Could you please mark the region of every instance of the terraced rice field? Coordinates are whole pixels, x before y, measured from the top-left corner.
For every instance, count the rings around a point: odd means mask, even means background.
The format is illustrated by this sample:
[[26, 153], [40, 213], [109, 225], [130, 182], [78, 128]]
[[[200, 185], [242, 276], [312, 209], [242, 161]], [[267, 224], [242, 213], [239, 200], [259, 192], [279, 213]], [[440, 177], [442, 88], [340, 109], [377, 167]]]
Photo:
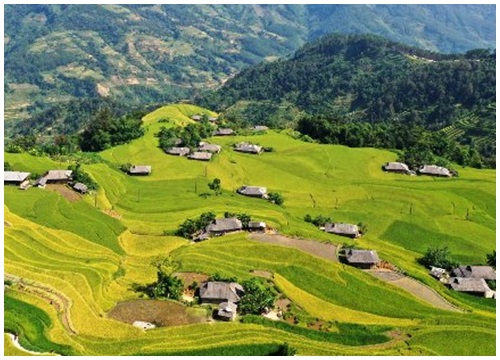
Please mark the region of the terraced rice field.
[[[206, 164], [163, 154], [154, 135], [161, 127], [188, 123], [194, 113], [214, 113], [189, 105], [174, 105], [160, 109], [145, 117], [146, 136], [100, 153], [105, 162], [82, 166], [101, 186], [95, 197], [83, 196], [80, 201], [70, 202], [58, 193], [35, 188], [23, 191], [5, 186], [4, 267], [6, 273], [23, 280], [6, 289], [5, 332], [18, 332], [21, 344], [28, 350], [71, 355], [194, 354], [267, 354], [286, 341], [302, 355], [494, 355], [495, 301], [453, 293], [432, 279], [416, 261], [430, 245], [448, 244], [454, 257], [464, 263], [484, 263], [486, 254], [495, 249], [495, 170], [459, 169], [459, 178], [445, 179], [402, 176], [380, 172], [380, 164], [397, 159], [396, 154], [383, 150], [303, 143], [275, 131], [260, 135], [213, 138], [208, 141], [223, 145], [223, 151]], [[285, 296], [311, 316], [344, 328], [359, 324], [354, 332], [340, 332], [335, 341], [327, 341], [320, 331], [306, 332], [304, 323], [282, 327], [264, 323], [200, 323], [161, 327], [146, 332], [108, 315], [118, 304], [139, 299], [140, 294], [133, 290], [136, 285], [151, 283], [157, 276], [150, 263], [156, 256], [167, 254], [183, 263], [180, 271], [207, 274], [215, 273], [247, 280], [254, 270], [272, 273], [275, 284]], [[253, 240], [243, 232], [193, 244], [171, 234], [185, 219], [197, 217], [204, 211], [215, 211], [220, 217], [225, 211], [249, 213], [254, 219], [264, 221], [284, 235], [335, 245], [346, 243], [377, 250], [380, 257], [405, 270], [407, 274], [433, 289], [443, 298], [467, 312], [456, 312], [437, 308], [399, 287], [358, 270], [302, 250]], [[308, 214], [330, 216], [336, 221], [368, 224], [368, 232], [356, 241], [324, 233], [302, 219]], [[25, 154], [5, 154], [5, 160], [17, 169], [37, 172], [69, 165]], [[267, 202], [238, 195], [234, 191], [243, 184], [260, 185], [283, 194], [286, 203], [280, 207]], [[254, 156], [233, 152], [230, 145], [239, 141], [250, 141], [275, 148], [274, 152]], [[130, 177], [119, 171], [119, 164], [128, 163], [153, 165], [151, 177]], [[216, 177], [222, 181], [222, 195], [201, 197], [208, 189], [207, 184]], [[381, 326], [386, 334], [375, 342], [369, 337]], [[6, 345], [5, 354], [15, 354], [20, 350]], [[166, 117], [170, 122], [157, 122]]]

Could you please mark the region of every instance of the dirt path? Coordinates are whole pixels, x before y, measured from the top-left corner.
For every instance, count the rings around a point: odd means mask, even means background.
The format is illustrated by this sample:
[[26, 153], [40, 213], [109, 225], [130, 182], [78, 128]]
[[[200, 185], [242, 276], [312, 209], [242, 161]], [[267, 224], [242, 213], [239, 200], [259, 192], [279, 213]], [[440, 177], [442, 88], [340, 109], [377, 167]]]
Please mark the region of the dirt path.
[[450, 303], [440, 295], [436, 291], [414, 279], [392, 271], [382, 270], [366, 270], [366, 272], [384, 281], [399, 287], [405, 290], [420, 299], [430, 304], [434, 307], [450, 311], [460, 312], [461, 310]]
[[250, 239], [265, 243], [291, 247], [295, 248], [321, 258], [336, 262], [338, 262], [337, 253], [337, 247], [332, 244], [326, 244], [311, 240], [304, 240], [287, 237], [282, 235], [274, 234], [253, 233], [249, 235]]
[[72, 334], [77, 334], [77, 332], [72, 325], [70, 318], [70, 314], [69, 310], [71, 306], [70, 300], [63, 294], [47, 286], [34, 282], [30, 282], [11, 274], [5, 274], [4, 278], [19, 284], [17, 289], [22, 292], [36, 296], [51, 304], [60, 315], [60, 319], [64, 327]]

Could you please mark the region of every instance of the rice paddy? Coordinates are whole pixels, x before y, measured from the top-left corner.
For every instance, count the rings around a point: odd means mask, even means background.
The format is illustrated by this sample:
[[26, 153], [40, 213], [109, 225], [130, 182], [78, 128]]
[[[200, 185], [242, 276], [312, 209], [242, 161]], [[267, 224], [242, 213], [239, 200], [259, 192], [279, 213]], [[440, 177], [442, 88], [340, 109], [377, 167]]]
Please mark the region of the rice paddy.
[[[31, 286], [15, 284], [6, 289], [5, 332], [16, 332], [26, 348], [65, 354], [91, 355], [176, 354], [269, 354], [286, 341], [301, 355], [495, 355], [495, 302], [452, 292], [431, 278], [416, 261], [429, 246], [448, 245], [454, 259], [464, 263], [484, 263], [486, 254], [495, 249], [495, 170], [459, 169], [459, 178], [443, 179], [386, 174], [379, 169], [384, 162], [396, 160], [397, 154], [383, 150], [305, 143], [273, 130], [263, 135], [216, 137], [208, 140], [224, 147], [208, 164], [168, 155], [161, 150], [154, 135], [161, 127], [188, 124], [193, 114], [217, 115], [191, 105], [169, 105], [144, 117], [145, 137], [100, 153], [105, 162], [81, 166], [101, 185], [98, 192], [71, 203], [58, 193], [35, 188], [22, 191], [5, 185], [4, 272], [20, 278]], [[328, 341], [316, 330], [304, 331], [306, 324], [276, 326], [254, 322], [174, 324], [145, 332], [108, 315], [119, 303], [140, 299], [133, 285], [155, 281], [156, 271], [150, 264], [155, 257], [168, 254], [183, 263], [180, 271], [207, 274], [215, 273], [247, 280], [254, 270], [273, 272], [276, 288], [312, 317], [346, 326], [380, 326], [389, 329], [371, 336], [359, 331], [359, 339], [378, 339], [356, 341], [357, 330], [338, 335], [338, 341]], [[250, 240], [244, 232], [212, 239], [194, 245], [172, 234], [185, 219], [194, 218], [207, 211], [215, 211], [219, 217], [225, 212], [244, 212], [287, 235], [335, 245], [346, 243], [377, 250], [380, 256], [432, 288], [448, 301], [467, 312], [454, 312], [438, 309], [399, 288], [353, 268], [292, 248]], [[368, 231], [356, 241], [325, 233], [302, 220], [305, 214], [330, 216], [336, 221], [367, 224]], [[25, 154], [5, 154], [5, 159], [17, 170], [41, 172], [50, 168], [66, 168], [67, 164]], [[284, 195], [284, 206], [235, 194], [235, 190], [243, 184], [265, 186]], [[241, 140], [272, 147], [276, 151], [256, 156], [233, 152], [231, 146]], [[144, 177], [129, 177], [118, 169], [124, 163], [152, 165], [152, 175]], [[221, 179], [222, 195], [199, 196], [209, 192], [208, 183], [215, 178]], [[9, 345], [4, 348], [7, 355], [16, 355], [20, 350]], [[64, 321], [64, 313], [68, 317], [73, 334]], [[394, 333], [408, 334], [412, 337], [398, 336]]]

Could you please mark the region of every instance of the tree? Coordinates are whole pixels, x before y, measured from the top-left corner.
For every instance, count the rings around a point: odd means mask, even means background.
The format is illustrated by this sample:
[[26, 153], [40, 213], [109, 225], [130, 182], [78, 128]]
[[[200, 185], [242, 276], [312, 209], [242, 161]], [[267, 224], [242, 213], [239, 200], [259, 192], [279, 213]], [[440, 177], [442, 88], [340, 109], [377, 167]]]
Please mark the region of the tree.
[[245, 213], [240, 213], [235, 216], [242, 222], [243, 229], [244, 228], [248, 228], [249, 223], [251, 220], [251, 216]]
[[491, 254], [487, 254], [486, 256], [487, 260], [487, 263], [490, 267], [491, 266], [496, 269], [496, 250], [494, 250]]
[[268, 194], [268, 198], [271, 202], [281, 206], [284, 202], [284, 198], [283, 197], [280, 193], [275, 192], [271, 192]]
[[294, 356], [296, 353], [296, 349], [290, 346], [289, 345], [286, 341], [285, 343], [281, 344], [276, 351], [270, 355], [277, 356]]
[[241, 314], [255, 314], [260, 315], [265, 309], [269, 309], [273, 307], [276, 299], [276, 294], [269, 288], [262, 284], [260, 280], [256, 278], [252, 278], [245, 281], [241, 284], [245, 291], [238, 304], [238, 308]]
[[449, 270], [458, 266], [458, 263], [452, 260], [450, 252], [447, 246], [441, 248], [435, 247], [428, 248], [425, 254], [419, 261], [422, 265], [428, 267], [432, 266], [442, 268]]
[[157, 298], [161, 298], [163, 297], [177, 300], [181, 297], [183, 290], [183, 283], [181, 279], [173, 275], [181, 266], [181, 262], [173, 259], [170, 257], [159, 257], [152, 262], [152, 265], [156, 267], [157, 271], [157, 281], [153, 284], [152, 284], [150, 296]]
[[198, 225], [196, 221], [192, 219], [187, 219], [180, 225], [175, 234], [182, 237], [189, 239], [193, 233], [194, 234], [198, 229]]
[[214, 191], [215, 194], [218, 195], [222, 193], [221, 190], [221, 180], [217, 178], [215, 178], [212, 182], [208, 184], [209, 189], [213, 191]]
[[13, 170], [11, 166], [8, 162], [4, 162], [4, 171], [11, 171]]

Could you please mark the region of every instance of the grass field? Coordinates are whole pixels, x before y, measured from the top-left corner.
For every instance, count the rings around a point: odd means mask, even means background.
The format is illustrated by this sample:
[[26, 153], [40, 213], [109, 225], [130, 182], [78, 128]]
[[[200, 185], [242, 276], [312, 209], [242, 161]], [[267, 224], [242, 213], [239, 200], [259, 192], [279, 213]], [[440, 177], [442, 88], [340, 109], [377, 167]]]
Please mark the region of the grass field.
[[[481, 264], [495, 247], [495, 170], [459, 169], [459, 178], [441, 179], [386, 174], [379, 169], [384, 162], [396, 160], [397, 155], [388, 151], [367, 148], [353, 149], [341, 146], [305, 143], [274, 131], [261, 135], [212, 138], [208, 140], [224, 147], [208, 164], [163, 154], [154, 135], [162, 126], [186, 125], [194, 114], [217, 114], [191, 105], [171, 105], [157, 110], [143, 118], [147, 131], [144, 137], [100, 153], [104, 162], [82, 166], [101, 185], [96, 195], [71, 203], [57, 193], [35, 188], [22, 191], [5, 185], [4, 271], [31, 283], [30, 291], [18, 285], [11, 286], [5, 318], [10, 327], [22, 330], [21, 343], [46, 351], [86, 355], [174, 354], [267, 354], [286, 341], [302, 355], [494, 355], [495, 311], [494, 301], [453, 293], [431, 278], [416, 261], [429, 246], [448, 245], [454, 258], [462, 263]], [[312, 317], [325, 321], [385, 327], [402, 336], [362, 331], [340, 332], [329, 341], [320, 333], [305, 329], [305, 324], [274, 326], [265, 322], [225, 323], [204, 323], [163, 327], [145, 332], [107, 315], [119, 303], [140, 298], [132, 287], [154, 281], [157, 273], [150, 263], [156, 256], [168, 254], [182, 262], [181, 271], [251, 278], [251, 270], [272, 271], [277, 288]], [[226, 211], [245, 212], [286, 234], [333, 244], [348, 243], [377, 250], [380, 256], [436, 290], [446, 299], [467, 312], [457, 313], [437, 309], [401, 289], [352, 268], [291, 248], [249, 240], [244, 232], [191, 245], [184, 239], [171, 235], [181, 222], [212, 210], [220, 216]], [[312, 215], [327, 215], [338, 221], [367, 224], [368, 232], [356, 241], [324, 233], [302, 219], [308, 213]], [[69, 165], [25, 154], [5, 154], [5, 159], [17, 170], [40, 172]], [[265, 186], [284, 195], [284, 206], [238, 195], [234, 191], [243, 184]], [[274, 147], [275, 151], [257, 156], [232, 152], [231, 145], [241, 140]], [[124, 163], [152, 165], [152, 175], [145, 177], [129, 177], [118, 169]], [[222, 183], [222, 195], [199, 196], [209, 191], [207, 185], [216, 176]], [[5, 354], [17, 355], [18, 349], [7, 345]], [[72, 324], [63, 323], [65, 316]]]

